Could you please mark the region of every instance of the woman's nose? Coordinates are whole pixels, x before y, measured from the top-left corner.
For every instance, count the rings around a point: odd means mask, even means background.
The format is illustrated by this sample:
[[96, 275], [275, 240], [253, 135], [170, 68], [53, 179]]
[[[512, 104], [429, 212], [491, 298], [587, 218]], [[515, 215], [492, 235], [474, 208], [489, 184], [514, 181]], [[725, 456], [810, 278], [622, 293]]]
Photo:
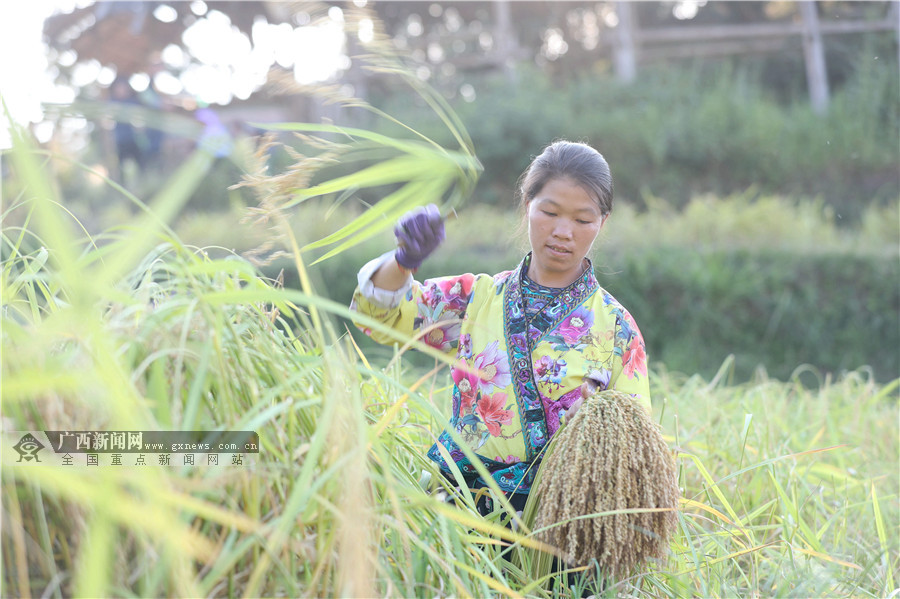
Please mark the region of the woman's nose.
[[572, 225], [563, 219], [560, 219], [555, 225], [553, 232], [554, 235], [562, 239], [567, 239], [571, 238], [572, 234]]

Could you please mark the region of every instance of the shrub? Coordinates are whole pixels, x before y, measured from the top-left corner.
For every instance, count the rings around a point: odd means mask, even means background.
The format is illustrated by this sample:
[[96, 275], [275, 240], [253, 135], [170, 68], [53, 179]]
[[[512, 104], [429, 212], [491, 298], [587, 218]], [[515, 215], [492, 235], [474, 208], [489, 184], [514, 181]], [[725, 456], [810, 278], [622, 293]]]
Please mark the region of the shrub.
[[735, 377], [746, 381], [760, 365], [773, 376], [786, 381], [798, 367], [806, 364], [836, 374], [869, 365], [880, 380], [892, 380], [900, 371], [900, 293], [895, 282], [900, 279], [900, 266], [895, 259], [867, 256], [829, 255], [797, 255], [785, 252], [699, 251], [682, 248], [665, 249], [627, 255], [617, 275], [600, 279], [630, 309], [641, 326], [651, 360], [658, 360], [674, 370], [711, 376], [726, 356], [735, 355]]

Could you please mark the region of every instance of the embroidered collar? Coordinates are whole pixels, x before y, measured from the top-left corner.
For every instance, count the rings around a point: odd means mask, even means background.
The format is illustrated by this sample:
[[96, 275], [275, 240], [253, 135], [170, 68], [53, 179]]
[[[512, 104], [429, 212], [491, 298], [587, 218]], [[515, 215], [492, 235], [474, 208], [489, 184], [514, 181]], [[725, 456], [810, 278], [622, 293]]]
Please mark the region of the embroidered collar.
[[541, 310], [551, 301], [555, 298], [562, 289], [543, 286], [537, 283], [523, 273], [522, 284], [522, 291], [525, 304], [526, 315], [531, 318]]

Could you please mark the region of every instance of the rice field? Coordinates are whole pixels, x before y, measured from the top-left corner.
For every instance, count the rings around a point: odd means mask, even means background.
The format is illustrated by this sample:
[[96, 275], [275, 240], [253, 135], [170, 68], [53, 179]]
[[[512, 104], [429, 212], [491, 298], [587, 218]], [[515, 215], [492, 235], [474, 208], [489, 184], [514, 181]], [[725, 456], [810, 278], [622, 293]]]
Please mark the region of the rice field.
[[[303, 596], [325, 597], [578, 596], [581, 590], [532, 575], [534, 562], [549, 550], [527, 526], [509, 530], [500, 511], [482, 519], [469, 496], [448, 504], [438, 474], [424, 455], [445, 419], [450, 381], [446, 364], [436, 356], [433, 370], [410, 367], [405, 358], [417, 342], [400, 339], [388, 365], [372, 365], [342, 327], [348, 309], [317, 294], [305, 276], [304, 249], [277, 217], [291, 206], [269, 207], [278, 240], [301, 274], [301, 289], [289, 289], [263, 277], [248, 260], [222, 249], [185, 246], [167, 225], [209, 167], [209, 157], [197, 153], [148, 205], [121, 190], [141, 211], [133, 220], [98, 236], [87, 236], [56, 194], [42, 155], [20, 136], [10, 158], [17, 189], [4, 207], [2, 239], [2, 404], [5, 443], [11, 431], [74, 430], [251, 430], [259, 433], [260, 453], [212, 467], [41, 466], [20, 463], [5, 444], [2, 457], [3, 595], [20, 597], [177, 596], [204, 597]], [[676, 533], [664, 557], [608, 583], [602, 594], [647, 597], [821, 596], [896, 597], [900, 569], [898, 481], [898, 381], [879, 385], [865, 368], [835, 379], [817, 374], [818, 386], [801, 385], [799, 375], [786, 382], [760, 377], [744, 385], [730, 385], [728, 360], [712, 380], [657, 369], [653, 374], [654, 415], [675, 458], [680, 491]], [[444, 188], [471, 182], [474, 162], [431, 148], [433, 164], [445, 165]], [[391, 209], [404, 212], [421, 182], [411, 175]], [[385, 208], [347, 226], [369, 231], [394, 215]], [[426, 151], [418, 145], [398, 148], [408, 156]], [[317, 245], [349, 243], [338, 236]]]
[[[464, 204], [481, 169], [462, 126], [441, 99], [398, 69], [452, 133], [460, 149], [449, 151], [411, 130], [406, 141], [334, 126], [283, 124], [319, 151], [283, 173], [265, 173], [265, 149], [244, 159], [259, 204], [249, 216], [271, 226], [260, 255], [290, 257], [300, 277], [296, 289], [267, 278], [244, 256], [220, 247], [194, 247], [181, 241], [171, 225], [212, 165], [212, 157], [198, 151], [146, 203], [107, 179], [137, 215], [96, 235], [88, 234], [59, 195], [48, 156], [19, 129], [8, 154], [0, 239], [0, 350], [2, 354], [2, 595], [20, 597], [457, 597], [580, 597], [583, 588], [567, 588], [567, 574], [533, 575], [552, 550], [526, 522], [509, 529], [502, 509], [482, 518], [468, 494], [447, 503], [448, 490], [425, 454], [447, 416], [450, 383], [446, 359], [413, 340], [399, 338], [390, 359], [372, 363], [347, 332], [348, 307], [316, 292], [307, 270], [310, 252], [333, 256], [387, 231], [401, 213], [434, 199], [446, 210]], [[759, 376], [745, 384], [731, 384], [729, 359], [711, 380], [655, 366], [652, 379], [653, 414], [675, 459], [680, 493], [676, 532], [663, 557], [608, 582], [599, 595], [650, 597], [881, 597], [896, 596], [900, 577], [899, 380], [880, 384], [864, 367], [835, 379], [801, 366], [788, 382]], [[62, 466], [32, 463], [11, 448], [23, 431], [256, 431], [259, 453], [224, 455], [217, 465], [147, 464]], [[307, 201], [338, 207], [358, 190], [390, 184], [395, 191], [338, 230], [319, 239], [298, 239], [290, 225], [291, 212]], [[432, 353], [433, 369], [411, 364], [409, 351]], [[351, 173], [322, 178], [322, 169], [339, 163]], [[395, 68], [375, 55], [375, 68]]]

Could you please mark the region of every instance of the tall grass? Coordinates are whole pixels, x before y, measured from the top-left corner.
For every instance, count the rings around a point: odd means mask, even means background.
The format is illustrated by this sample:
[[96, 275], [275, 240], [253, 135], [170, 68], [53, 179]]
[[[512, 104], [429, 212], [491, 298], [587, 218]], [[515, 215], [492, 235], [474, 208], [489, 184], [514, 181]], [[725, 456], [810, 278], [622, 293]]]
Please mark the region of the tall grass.
[[[285, 289], [261, 278], [248, 262], [221, 250], [185, 247], [160, 224], [154, 235], [130, 226], [93, 241], [77, 237], [63, 207], [54, 201], [33, 154], [18, 139], [14, 167], [28, 189], [8, 210], [27, 211], [27, 227], [3, 230], [3, 409], [5, 430], [80, 429], [250, 429], [259, 431], [263, 451], [243, 466], [210, 468], [112, 467], [67, 469], [17, 465], [8, 451], [3, 454], [4, 594], [20, 596], [436, 596], [539, 595], [551, 593], [500, 555], [498, 538], [529, 542], [499, 526], [498, 514], [482, 520], [466, 501], [448, 505], [432, 490], [439, 477], [422, 453], [439, 429], [449, 381], [440, 364], [434, 372], [412, 378], [400, 354], [387, 368], [372, 368], [347, 336], [332, 330], [330, 314], [347, 316], [346, 309], [309, 289]], [[615, 584], [608, 591], [644, 596], [887, 596], [898, 580], [897, 382], [879, 387], [862, 370], [839, 380], [823, 380], [818, 388], [763, 379], [739, 386], [728, 385], [728, 363], [713, 381], [661, 372], [654, 375], [655, 410], [678, 457], [683, 497], [679, 531], [667, 560]], [[121, 254], [137, 241], [145, 247], [130, 249], [130, 266]]]
[[[894, 592], [898, 569], [898, 538], [881, 532], [898, 526], [898, 481], [896, 476], [898, 381], [882, 387], [874, 383], [869, 373], [860, 370], [834, 382], [825, 377], [817, 389], [805, 388], [797, 378], [787, 384], [762, 378], [738, 387], [727, 385], [728, 361], [713, 382], [658, 373], [654, 395], [664, 401], [663, 428], [673, 433], [673, 442], [679, 454], [685, 509], [681, 516], [683, 533], [672, 546], [677, 565], [653, 583], [661, 594], [681, 595], [680, 588], [700, 596], [885, 596]], [[894, 520], [884, 528], [888, 512]]]
[[[99, 596], [197, 596], [439, 594], [499, 585], [475, 569], [472, 554], [447, 554], [442, 547], [457, 546], [484, 525], [457, 526], [461, 511], [448, 509], [418, 482], [428, 467], [420, 450], [423, 424], [434, 422], [436, 411], [420, 399], [415, 409], [398, 410], [413, 390], [398, 378], [368, 370], [349, 338], [336, 335], [326, 313], [348, 314], [348, 310], [311, 292], [279, 288], [260, 278], [250, 263], [222, 251], [185, 247], [155, 213], [172, 214], [209, 166], [210, 157], [197, 153], [142, 218], [96, 239], [74, 236], [73, 222], [47, 182], [28, 140], [18, 136], [11, 159], [22, 194], [4, 214], [27, 226], [3, 228], [3, 408], [7, 430], [257, 430], [263, 454], [242, 468], [176, 469], [153, 467], [74, 469], [14, 466], [13, 452], [4, 452], [4, 503], [9, 531], [3, 538], [6, 589], [12, 595]], [[471, 570], [444, 577], [461, 565]], [[294, 252], [299, 271], [304, 272], [299, 251]]]
[[[12, 178], [0, 239], [3, 438], [24, 430], [256, 430], [261, 442], [260, 454], [214, 467], [106, 466], [57, 467], [17, 463], [11, 450], [1, 454], [3, 595], [24, 597], [455, 596], [565, 596], [564, 584], [531, 579], [529, 564], [508, 561], [503, 542], [541, 551], [527, 528], [508, 529], [500, 512], [481, 518], [467, 495], [447, 503], [448, 489], [424, 454], [446, 417], [449, 376], [440, 358], [428, 373], [408, 368], [404, 350], [419, 344], [401, 338], [387, 367], [375, 367], [336, 323], [350, 315], [345, 305], [327, 299], [310, 284], [309, 253], [379, 234], [391, 226], [394, 213], [431, 199], [458, 206], [478, 168], [461, 132], [459, 149], [447, 151], [415, 135], [395, 140], [334, 129], [319, 144], [337, 160], [359, 150], [379, 150], [367, 173], [310, 179], [305, 171], [283, 188], [264, 176], [257, 181], [264, 197], [278, 200], [264, 207], [280, 250], [293, 261], [301, 282], [290, 289], [262, 277], [253, 264], [226, 249], [185, 246], [169, 225], [210, 167], [211, 157], [196, 153], [148, 205], [120, 189], [142, 212], [131, 220], [96, 237], [86, 236], [69, 213], [31, 140], [17, 129], [10, 159]], [[760, 379], [742, 386], [728, 385], [728, 363], [714, 380], [656, 372], [654, 410], [677, 453], [683, 496], [679, 530], [667, 559], [610, 586], [606, 592], [649, 597], [783, 595], [887, 596], [898, 581], [897, 395], [898, 381], [882, 387], [861, 371], [816, 387]], [[387, 163], [397, 189], [424, 184], [421, 165], [441, 166], [443, 186], [431, 187], [431, 197], [409, 193], [383, 212], [371, 212], [326, 241], [298, 240], [287, 221], [294, 199], [324, 194], [325, 203], [341, 203]], [[302, 192], [273, 195], [272, 188]]]

